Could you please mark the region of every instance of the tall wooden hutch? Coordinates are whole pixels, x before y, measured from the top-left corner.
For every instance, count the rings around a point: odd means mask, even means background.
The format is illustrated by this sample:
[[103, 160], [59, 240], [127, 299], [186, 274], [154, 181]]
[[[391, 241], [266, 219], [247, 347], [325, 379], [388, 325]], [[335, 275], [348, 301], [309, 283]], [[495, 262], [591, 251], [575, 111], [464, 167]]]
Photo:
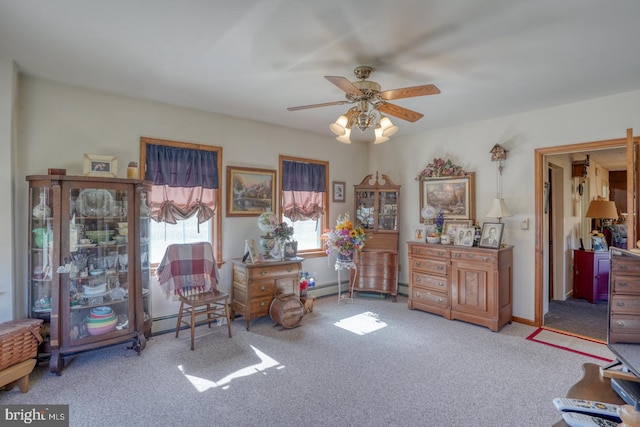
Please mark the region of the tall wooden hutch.
[[25, 177], [29, 184], [29, 234], [28, 257], [29, 317], [45, 319], [45, 341], [40, 351], [51, 354], [49, 366], [50, 371], [60, 375], [66, 355], [128, 341], [138, 353], [143, 350], [151, 330], [149, 256], [149, 209], [146, 203], [148, 187], [140, 180], [87, 176], [42, 175]]
[[360, 184], [354, 186], [355, 194], [355, 201], [356, 225], [362, 226], [369, 236], [362, 251], [353, 257], [357, 268], [350, 271], [352, 284], [355, 276], [354, 291], [378, 292], [384, 294], [391, 294], [393, 301], [396, 302], [398, 286], [398, 259], [400, 204], [400, 185], [395, 185], [387, 175], [382, 174], [382, 184], [377, 173], [374, 181], [373, 175], [367, 175]]

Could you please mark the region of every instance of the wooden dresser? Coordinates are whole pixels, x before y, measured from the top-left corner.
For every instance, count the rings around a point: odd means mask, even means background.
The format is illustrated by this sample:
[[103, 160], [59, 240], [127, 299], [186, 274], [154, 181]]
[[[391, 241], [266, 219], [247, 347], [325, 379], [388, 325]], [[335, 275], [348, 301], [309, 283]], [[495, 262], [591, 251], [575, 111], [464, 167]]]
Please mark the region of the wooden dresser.
[[282, 293], [293, 293], [300, 296], [299, 279], [303, 258], [297, 258], [292, 260], [274, 261], [251, 263], [246, 263], [238, 259], [231, 260], [232, 266], [231, 313], [232, 320], [238, 314], [244, 316], [246, 323], [246, 329], [250, 330], [250, 321], [254, 318], [268, 315], [270, 306], [276, 295]]
[[633, 252], [616, 248], [611, 248], [610, 300], [609, 305], [608, 338], [608, 343], [640, 343], [640, 254]]
[[409, 260], [409, 291], [408, 308], [421, 310], [440, 315], [448, 319], [457, 319], [484, 326], [496, 332], [512, 320], [512, 289], [513, 275], [512, 246], [497, 249], [408, 242]]

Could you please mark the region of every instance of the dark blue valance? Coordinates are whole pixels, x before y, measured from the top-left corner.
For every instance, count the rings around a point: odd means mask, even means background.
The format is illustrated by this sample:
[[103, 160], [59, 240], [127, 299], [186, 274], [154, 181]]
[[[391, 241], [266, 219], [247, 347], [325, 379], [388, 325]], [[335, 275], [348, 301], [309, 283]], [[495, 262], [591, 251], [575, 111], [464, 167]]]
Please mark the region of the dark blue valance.
[[282, 166], [282, 191], [298, 191], [321, 192], [325, 192], [325, 166], [321, 164], [290, 161], [283, 161]]
[[200, 187], [212, 189], [219, 189], [217, 162], [217, 152], [212, 151], [183, 148], [160, 145], [146, 144], [146, 170], [145, 179], [152, 182], [156, 185], [167, 185], [171, 187]]

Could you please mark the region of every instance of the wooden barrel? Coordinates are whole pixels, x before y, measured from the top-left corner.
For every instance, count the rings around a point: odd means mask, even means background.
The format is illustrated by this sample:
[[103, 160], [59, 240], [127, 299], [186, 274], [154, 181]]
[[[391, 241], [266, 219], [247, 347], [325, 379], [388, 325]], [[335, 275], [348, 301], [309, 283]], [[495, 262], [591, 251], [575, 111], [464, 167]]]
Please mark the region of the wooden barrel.
[[270, 316], [277, 326], [279, 324], [286, 328], [293, 328], [299, 325], [304, 313], [304, 307], [295, 294], [282, 294], [275, 297], [271, 304], [269, 312]]

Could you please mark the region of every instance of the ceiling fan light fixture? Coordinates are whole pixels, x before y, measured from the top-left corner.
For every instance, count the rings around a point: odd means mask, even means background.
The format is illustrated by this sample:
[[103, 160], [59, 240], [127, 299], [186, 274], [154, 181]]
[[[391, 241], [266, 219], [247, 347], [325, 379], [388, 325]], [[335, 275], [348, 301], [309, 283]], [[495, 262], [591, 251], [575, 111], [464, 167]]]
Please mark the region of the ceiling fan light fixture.
[[383, 129], [379, 123], [375, 128], [374, 131], [375, 138], [373, 142], [375, 143], [373, 144], [380, 144], [388, 141], [390, 137], [385, 137], [383, 134]]
[[345, 144], [351, 144], [350, 136], [351, 130], [348, 128], [346, 128], [344, 134], [337, 137], [336, 136], [336, 140]]
[[347, 129], [346, 127], [348, 120], [346, 116], [344, 115], [340, 115], [337, 120], [329, 125], [330, 129], [333, 133], [339, 137], [345, 135]]
[[398, 127], [392, 123], [390, 119], [386, 116], [382, 116], [380, 120], [381, 134], [383, 137], [387, 137], [387, 138], [392, 136], [398, 131]]

